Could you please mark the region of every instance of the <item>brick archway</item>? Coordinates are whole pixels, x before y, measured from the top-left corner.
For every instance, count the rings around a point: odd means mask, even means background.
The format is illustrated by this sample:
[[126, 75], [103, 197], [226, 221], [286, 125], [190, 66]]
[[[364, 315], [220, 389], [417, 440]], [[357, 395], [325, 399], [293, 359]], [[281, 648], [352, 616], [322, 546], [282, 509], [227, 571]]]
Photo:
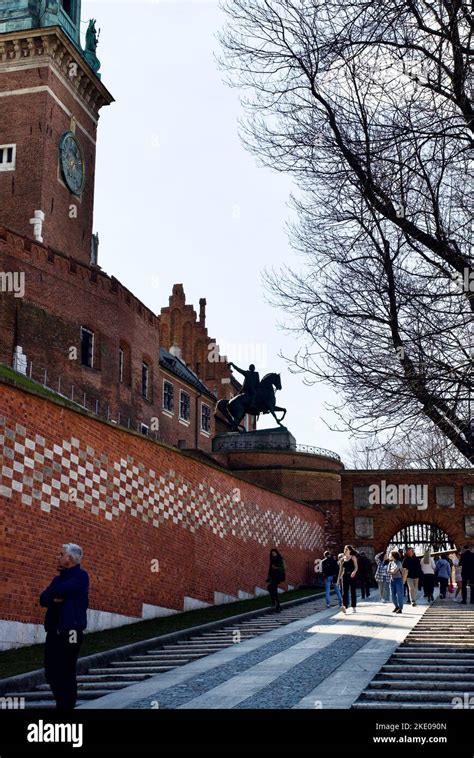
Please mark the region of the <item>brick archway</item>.
[[[352, 544], [372, 554], [382, 551], [397, 532], [412, 524], [432, 524], [446, 532], [458, 548], [474, 542], [474, 472], [470, 470], [434, 470], [344, 471], [341, 477], [342, 493], [341, 509], [343, 542]], [[411, 499], [407, 496], [410, 487], [422, 494], [421, 501]], [[389, 486], [395, 494], [393, 498], [388, 498]], [[377, 497], [372, 497], [375, 488], [379, 488]]]

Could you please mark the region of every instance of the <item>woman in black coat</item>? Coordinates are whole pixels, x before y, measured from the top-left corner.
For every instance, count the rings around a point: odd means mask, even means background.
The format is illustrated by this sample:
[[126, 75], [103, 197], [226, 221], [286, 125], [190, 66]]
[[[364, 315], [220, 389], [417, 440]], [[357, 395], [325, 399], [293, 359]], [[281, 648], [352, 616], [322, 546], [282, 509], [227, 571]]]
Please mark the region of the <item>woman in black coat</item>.
[[281, 608], [278, 595], [278, 585], [286, 580], [286, 573], [284, 561], [282, 556], [277, 549], [272, 549], [270, 552], [270, 556], [269, 569], [267, 578], [268, 590], [274, 612], [281, 613]]

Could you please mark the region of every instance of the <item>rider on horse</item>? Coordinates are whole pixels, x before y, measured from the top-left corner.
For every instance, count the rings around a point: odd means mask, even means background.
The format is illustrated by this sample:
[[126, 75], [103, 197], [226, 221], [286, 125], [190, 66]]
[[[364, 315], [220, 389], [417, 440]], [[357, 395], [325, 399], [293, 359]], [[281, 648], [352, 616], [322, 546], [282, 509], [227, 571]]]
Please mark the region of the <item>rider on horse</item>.
[[242, 389], [242, 394], [248, 402], [250, 406], [255, 406], [257, 398], [257, 393], [260, 383], [259, 373], [255, 369], [255, 365], [251, 364], [248, 371], [243, 370], [233, 363], [231, 362], [228, 364], [245, 377]]

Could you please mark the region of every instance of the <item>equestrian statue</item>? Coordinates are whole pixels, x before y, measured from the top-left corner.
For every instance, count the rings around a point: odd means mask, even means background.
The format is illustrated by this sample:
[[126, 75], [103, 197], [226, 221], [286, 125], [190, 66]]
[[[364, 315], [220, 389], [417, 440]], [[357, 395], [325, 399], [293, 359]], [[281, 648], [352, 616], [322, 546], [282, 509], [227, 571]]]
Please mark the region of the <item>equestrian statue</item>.
[[[222, 399], [217, 403], [216, 412], [220, 412], [231, 425], [233, 431], [246, 432], [241, 423], [247, 413], [258, 418], [262, 414], [271, 414], [279, 426], [284, 428], [282, 422], [288, 410], [276, 405], [275, 390], [282, 390], [280, 375], [275, 373], [266, 374], [261, 381], [253, 363], [246, 372], [230, 361], [229, 366], [233, 368], [243, 376], [244, 380], [241, 393], [230, 400]], [[283, 412], [282, 418], [278, 419], [275, 412]]]

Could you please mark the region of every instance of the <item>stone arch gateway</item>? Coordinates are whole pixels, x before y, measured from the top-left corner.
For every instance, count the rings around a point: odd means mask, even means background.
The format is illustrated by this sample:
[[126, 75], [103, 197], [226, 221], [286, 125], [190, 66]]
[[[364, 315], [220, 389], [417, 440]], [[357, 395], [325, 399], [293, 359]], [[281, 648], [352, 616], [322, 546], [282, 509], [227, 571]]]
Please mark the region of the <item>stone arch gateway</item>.
[[474, 471], [470, 469], [427, 469], [423, 470], [402, 470], [344, 471], [341, 477], [341, 515], [343, 540], [365, 550], [372, 555], [384, 549], [395, 534], [411, 525], [431, 524], [436, 528], [445, 532], [458, 548], [466, 544], [474, 544]]

